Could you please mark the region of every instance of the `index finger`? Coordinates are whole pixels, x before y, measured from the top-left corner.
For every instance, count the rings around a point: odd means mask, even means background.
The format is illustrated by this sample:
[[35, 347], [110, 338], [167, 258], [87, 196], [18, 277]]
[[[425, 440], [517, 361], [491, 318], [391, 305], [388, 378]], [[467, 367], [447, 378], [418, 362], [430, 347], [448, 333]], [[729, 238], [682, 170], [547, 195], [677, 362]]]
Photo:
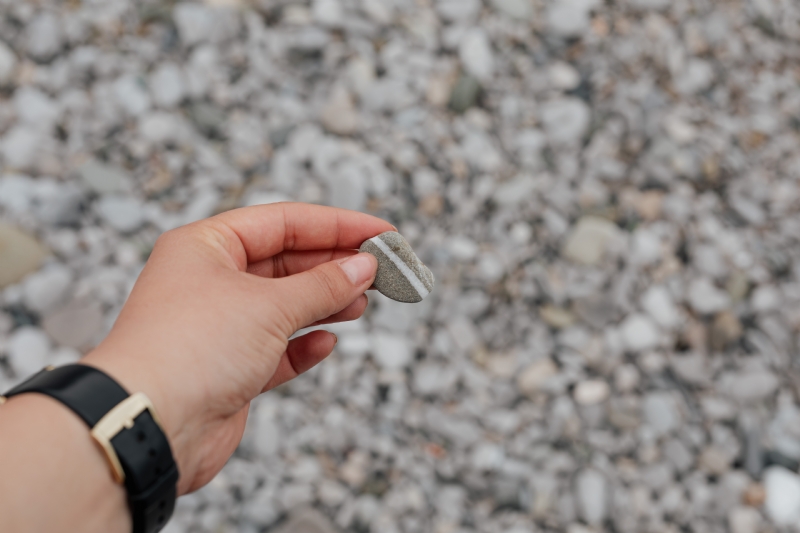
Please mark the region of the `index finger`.
[[249, 207], [228, 211], [213, 218], [230, 228], [239, 238], [246, 254], [248, 263], [261, 261], [285, 250], [307, 250], [352, 249], [358, 248], [365, 240], [387, 231], [396, 231], [395, 227], [379, 218], [359, 212], [331, 207], [299, 203], [278, 203]]

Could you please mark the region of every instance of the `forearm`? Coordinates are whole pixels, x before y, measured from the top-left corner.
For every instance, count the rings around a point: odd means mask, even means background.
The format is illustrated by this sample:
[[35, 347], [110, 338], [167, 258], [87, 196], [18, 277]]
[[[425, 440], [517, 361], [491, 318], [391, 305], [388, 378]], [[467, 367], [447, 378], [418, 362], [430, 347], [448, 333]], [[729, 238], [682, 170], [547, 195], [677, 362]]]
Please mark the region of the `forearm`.
[[0, 408], [0, 531], [29, 532], [39, 531], [128, 532], [131, 528], [124, 487], [115, 483], [102, 453], [92, 440], [85, 424], [67, 408], [56, 401], [40, 394], [24, 394], [10, 400]]

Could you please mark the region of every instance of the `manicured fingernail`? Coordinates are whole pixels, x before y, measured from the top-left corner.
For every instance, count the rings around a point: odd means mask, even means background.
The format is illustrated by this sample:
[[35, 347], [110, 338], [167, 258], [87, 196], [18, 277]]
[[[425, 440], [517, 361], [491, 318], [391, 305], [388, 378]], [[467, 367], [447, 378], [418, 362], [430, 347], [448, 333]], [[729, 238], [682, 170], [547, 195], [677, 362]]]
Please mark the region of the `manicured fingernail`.
[[369, 254], [362, 253], [349, 257], [339, 264], [347, 276], [354, 285], [359, 286], [373, 277], [375, 273], [375, 263]]

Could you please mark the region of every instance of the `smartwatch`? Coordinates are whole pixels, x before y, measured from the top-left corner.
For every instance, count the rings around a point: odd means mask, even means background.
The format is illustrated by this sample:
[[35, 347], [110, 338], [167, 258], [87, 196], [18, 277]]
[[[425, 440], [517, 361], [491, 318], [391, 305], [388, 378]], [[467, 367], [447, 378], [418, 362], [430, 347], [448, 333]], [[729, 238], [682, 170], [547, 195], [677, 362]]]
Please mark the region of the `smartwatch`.
[[80, 363], [55, 368], [47, 367], [0, 397], [0, 405], [13, 396], [25, 393], [40, 393], [54, 398], [70, 409], [88, 425], [92, 437], [107, 458], [114, 480], [126, 487], [128, 504], [132, 515], [133, 533], [156, 533], [166, 525], [173, 512], [177, 495], [178, 470], [168, 441], [151, 402], [144, 393], [139, 392], [131, 395], [111, 377], [95, 368]]

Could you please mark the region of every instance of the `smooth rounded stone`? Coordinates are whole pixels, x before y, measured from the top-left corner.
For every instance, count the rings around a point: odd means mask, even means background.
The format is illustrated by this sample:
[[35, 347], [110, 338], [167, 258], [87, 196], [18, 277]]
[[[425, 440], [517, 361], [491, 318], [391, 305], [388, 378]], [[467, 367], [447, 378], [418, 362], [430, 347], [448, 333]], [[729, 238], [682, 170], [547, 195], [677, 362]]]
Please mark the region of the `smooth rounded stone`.
[[541, 113], [542, 123], [550, 141], [556, 144], [572, 144], [580, 141], [588, 129], [591, 119], [591, 110], [585, 102], [575, 97], [563, 97], [543, 104]]
[[94, 301], [83, 302], [79, 301], [72, 301], [46, 317], [42, 324], [45, 331], [54, 341], [60, 345], [78, 349], [89, 348], [102, 329], [104, 322], [104, 316], [100, 304]]
[[414, 354], [414, 346], [407, 336], [384, 332], [375, 332], [372, 337], [372, 353], [373, 359], [381, 368], [389, 370], [401, 369], [407, 367], [412, 363]]
[[594, 405], [605, 401], [609, 396], [610, 392], [610, 388], [607, 382], [603, 380], [595, 379], [597, 380], [588, 380], [580, 382], [575, 386], [574, 393], [574, 400], [580, 405]]
[[459, 57], [467, 73], [479, 80], [483, 82], [488, 82], [492, 77], [494, 70], [494, 59], [490, 41], [485, 31], [480, 28], [472, 28], [466, 32], [461, 41], [459, 48]]
[[608, 491], [606, 479], [601, 473], [596, 470], [591, 468], [587, 468], [578, 474], [575, 481], [575, 489], [578, 506], [582, 517], [589, 525], [600, 525], [606, 518], [608, 511]]
[[634, 390], [639, 386], [641, 378], [638, 368], [632, 364], [623, 364], [616, 368], [614, 374], [614, 380], [615, 388], [620, 392], [630, 392]]
[[27, 275], [37, 270], [47, 254], [45, 248], [34, 238], [10, 225], [0, 223], [0, 289], [19, 281]]
[[5, 85], [12, 81], [17, 64], [17, 58], [12, 49], [8, 47], [8, 45], [0, 41], [0, 85]]
[[550, 66], [548, 72], [551, 84], [556, 88], [562, 90], [571, 90], [577, 87], [580, 83], [580, 73], [571, 65], [561, 61], [557, 61]]
[[620, 233], [618, 227], [610, 220], [594, 216], [585, 216], [579, 220], [567, 239], [562, 250], [564, 257], [575, 262], [587, 265], [597, 264], [604, 257], [608, 243]]
[[776, 392], [780, 384], [779, 378], [773, 373], [765, 369], [751, 369], [738, 372], [727, 372], [722, 374], [717, 380], [717, 390], [730, 397], [745, 403], [759, 401], [769, 397]]
[[751, 507], [740, 506], [731, 510], [728, 515], [728, 524], [730, 529], [730, 533], [758, 533], [763, 520], [758, 510]]
[[422, 301], [434, 288], [434, 277], [432, 273], [419, 259], [413, 251], [409, 243], [398, 232], [386, 232], [364, 242], [360, 248], [360, 252], [365, 252], [375, 256], [378, 261], [378, 267], [374, 287], [382, 294], [393, 300], [406, 303], [416, 303]]
[[642, 413], [645, 421], [657, 436], [665, 435], [677, 429], [683, 420], [677, 403], [673, 395], [667, 392], [653, 392], [646, 395], [642, 403]]
[[39, 371], [47, 365], [51, 349], [51, 343], [47, 336], [40, 328], [26, 326], [16, 330], [9, 338], [7, 350], [10, 363], [15, 372], [17, 378], [25, 378]]
[[659, 343], [660, 337], [660, 333], [651, 319], [647, 316], [643, 314], [632, 314], [625, 319], [620, 326], [620, 332], [627, 348], [631, 351], [640, 352], [655, 348]]
[[522, 393], [528, 396], [533, 396], [543, 391], [547, 382], [558, 373], [558, 368], [550, 358], [545, 358], [531, 364], [521, 372], [517, 380], [517, 386]]
[[144, 87], [137, 78], [131, 75], [123, 75], [116, 80], [113, 84], [114, 95], [120, 107], [128, 114], [132, 116], [139, 116], [149, 109], [151, 104], [150, 96]]
[[43, 11], [33, 19], [27, 27], [25, 33], [25, 42], [28, 53], [37, 60], [47, 60], [58, 54], [62, 49], [62, 24], [54, 13], [49, 11]]
[[597, 0], [559, 0], [561, 1], [551, 3], [545, 15], [548, 29], [556, 35], [567, 38], [580, 36], [589, 28], [590, 18], [589, 19], [590, 10], [599, 3]]
[[526, 21], [532, 19], [534, 14], [534, 9], [532, 0], [491, 0], [491, 4], [495, 9], [504, 14], [513, 18]]
[[481, 90], [480, 82], [474, 77], [467, 75], [463, 75], [458, 79], [454, 85], [450, 96], [449, 105], [452, 110], [458, 113], [462, 113], [474, 106], [480, 96]]
[[23, 281], [23, 302], [28, 309], [44, 314], [51, 310], [63, 300], [71, 286], [73, 279], [72, 271], [64, 265], [55, 264], [32, 274]]
[[667, 329], [673, 329], [679, 326], [681, 322], [681, 315], [680, 311], [674, 302], [669, 291], [665, 286], [655, 285], [649, 288], [642, 296], [640, 301], [644, 310], [661, 326]]
[[132, 189], [132, 179], [128, 172], [119, 167], [102, 163], [92, 159], [81, 165], [78, 169], [78, 173], [84, 185], [91, 191], [98, 194], [103, 194], [127, 192]]
[[701, 314], [710, 314], [724, 310], [730, 306], [730, 298], [727, 293], [717, 287], [707, 278], [696, 278], [690, 282], [687, 292], [688, 301], [691, 307], [697, 312]]
[[336, 85], [332, 90], [328, 99], [321, 111], [320, 117], [320, 121], [327, 131], [339, 135], [351, 135], [355, 133], [359, 130], [360, 122], [358, 113], [352, 97], [347, 89], [342, 85]]
[[96, 209], [101, 216], [110, 226], [118, 231], [125, 233], [131, 232], [139, 228], [145, 221], [144, 206], [138, 199], [127, 196], [117, 195], [104, 195], [96, 204]]
[[764, 483], [766, 494], [764, 506], [767, 515], [776, 526], [789, 526], [800, 523], [800, 476], [783, 467], [777, 466], [771, 466], [764, 472]]
[[149, 86], [151, 94], [156, 105], [165, 108], [172, 108], [181, 102], [184, 98], [186, 94], [186, 84], [184, 80], [184, 75], [180, 67], [173, 63], [161, 63], [151, 75], [149, 79]]

